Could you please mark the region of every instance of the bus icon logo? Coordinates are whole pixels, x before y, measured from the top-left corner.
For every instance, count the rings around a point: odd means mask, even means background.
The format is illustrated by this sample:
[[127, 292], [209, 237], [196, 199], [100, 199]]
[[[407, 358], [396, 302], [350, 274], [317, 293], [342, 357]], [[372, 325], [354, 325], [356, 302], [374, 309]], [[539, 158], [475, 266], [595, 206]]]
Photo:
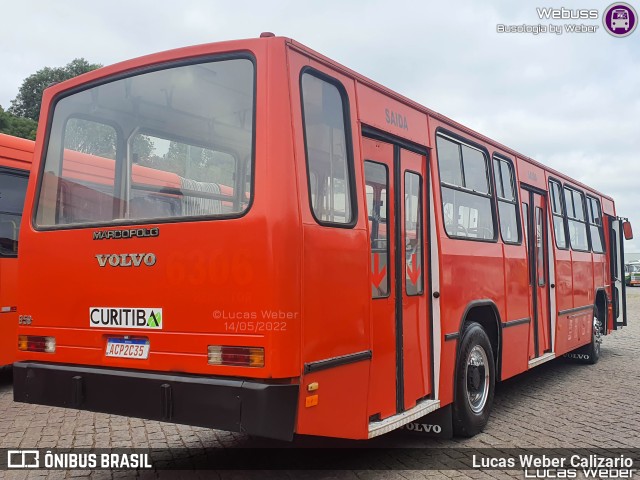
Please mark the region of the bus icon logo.
[[613, 36], [618, 37], [625, 37], [631, 34], [636, 28], [638, 21], [638, 17], [634, 8], [630, 5], [626, 3], [616, 3], [609, 6], [605, 11], [603, 15], [603, 23], [607, 32]]
[[39, 450], [8, 450], [7, 467], [10, 469], [39, 468]]
[[615, 9], [612, 13], [612, 28], [614, 31], [618, 28], [623, 28], [626, 32], [629, 28], [629, 16], [627, 10], [623, 9]]

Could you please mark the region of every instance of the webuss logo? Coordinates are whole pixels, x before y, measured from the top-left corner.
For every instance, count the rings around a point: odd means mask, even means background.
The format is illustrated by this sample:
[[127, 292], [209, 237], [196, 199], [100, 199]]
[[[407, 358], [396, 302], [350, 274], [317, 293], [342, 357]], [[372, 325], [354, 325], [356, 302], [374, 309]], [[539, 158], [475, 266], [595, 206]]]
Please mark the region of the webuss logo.
[[149, 329], [162, 329], [162, 308], [137, 308], [115, 307], [90, 307], [90, 327], [107, 328]]
[[626, 3], [619, 2], [611, 5], [606, 9], [603, 15], [603, 25], [608, 33], [615, 37], [625, 37], [631, 34], [637, 28], [638, 18], [636, 10], [630, 5]]
[[559, 9], [555, 8], [536, 8], [537, 14], [541, 20], [546, 19], [578, 20], [579, 19], [585, 20], [598, 18], [598, 10], [594, 9], [567, 9], [563, 7]]

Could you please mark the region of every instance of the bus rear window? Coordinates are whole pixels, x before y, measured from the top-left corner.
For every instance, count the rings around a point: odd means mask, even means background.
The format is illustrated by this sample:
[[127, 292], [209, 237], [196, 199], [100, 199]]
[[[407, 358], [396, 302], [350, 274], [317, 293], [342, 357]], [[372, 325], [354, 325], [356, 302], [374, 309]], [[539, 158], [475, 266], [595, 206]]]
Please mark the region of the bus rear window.
[[163, 69], [108, 82], [64, 97], [56, 103], [50, 130], [36, 213], [36, 224], [44, 227], [173, 220], [192, 217], [224, 217], [241, 215], [249, 206], [251, 198], [254, 119], [254, 64], [247, 58], [235, 58]]

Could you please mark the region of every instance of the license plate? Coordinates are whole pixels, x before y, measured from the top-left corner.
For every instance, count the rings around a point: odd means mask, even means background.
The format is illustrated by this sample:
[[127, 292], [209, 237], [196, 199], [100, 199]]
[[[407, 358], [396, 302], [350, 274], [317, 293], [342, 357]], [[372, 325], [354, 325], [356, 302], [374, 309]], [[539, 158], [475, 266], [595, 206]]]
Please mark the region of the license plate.
[[147, 359], [149, 354], [150, 347], [148, 339], [109, 338], [107, 341], [105, 353], [107, 357], [113, 357], [139, 359]]

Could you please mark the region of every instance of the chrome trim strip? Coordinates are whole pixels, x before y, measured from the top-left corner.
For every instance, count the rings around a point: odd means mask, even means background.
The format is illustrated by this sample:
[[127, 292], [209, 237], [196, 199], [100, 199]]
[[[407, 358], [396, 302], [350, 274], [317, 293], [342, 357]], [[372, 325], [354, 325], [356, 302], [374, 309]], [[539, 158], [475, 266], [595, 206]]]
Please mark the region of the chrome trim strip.
[[556, 358], [556, 354], [552, 352], [550, 352], [538, 357], [533, 359], [528, 362], [529, 369], [530, 369], [534, 367], [547, 362]]
[[370, 422], [369, 425], [369, 429], [368, 438], [372, 438], [387, 433], [428, 414], [440, 408], [440, 400], [424, 400], [412, 408], [403, 412], [380, 421]]

